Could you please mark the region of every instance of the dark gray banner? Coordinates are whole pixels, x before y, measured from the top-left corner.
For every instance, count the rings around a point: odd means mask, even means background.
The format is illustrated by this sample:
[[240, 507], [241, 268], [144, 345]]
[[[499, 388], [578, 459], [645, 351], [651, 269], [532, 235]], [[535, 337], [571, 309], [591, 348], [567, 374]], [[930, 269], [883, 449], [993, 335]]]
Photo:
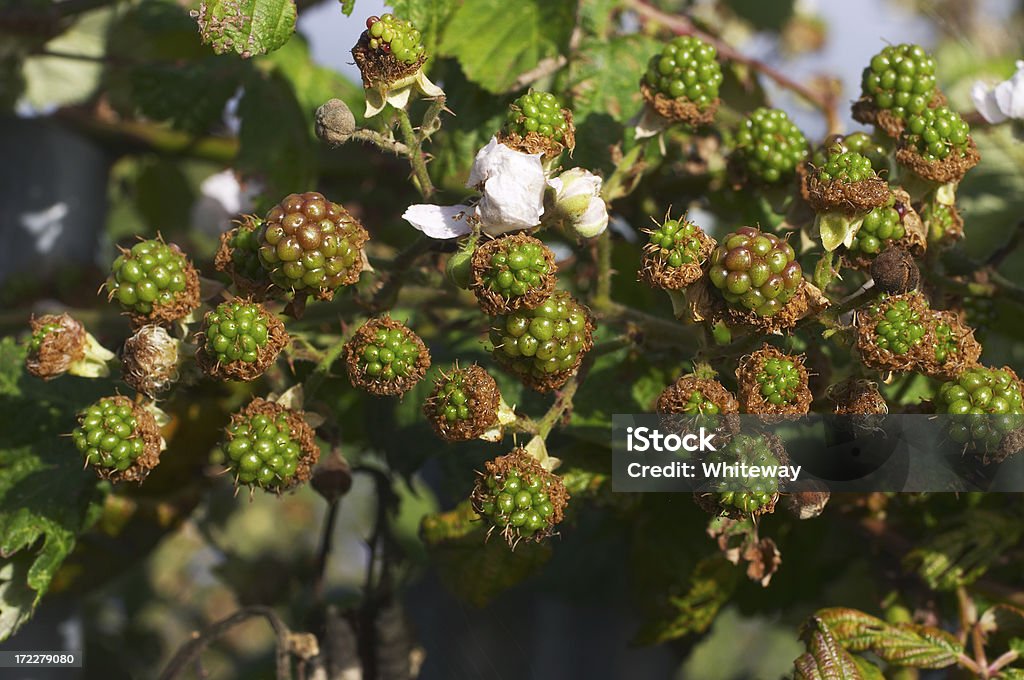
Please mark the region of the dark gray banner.
[[800, 417], [743, 415], [727, 416], [669, 416], [650, 414], [614, 414], [613, 419], [613, 490], [618, 492], [769, 491], [797, 491], [822, 486], [834, 492], [945, 492], [960, 491], [1024, 492], [1024, 449], [1024, 418], [1011, 416], [892, 415], [842, 416], [814, 414]]

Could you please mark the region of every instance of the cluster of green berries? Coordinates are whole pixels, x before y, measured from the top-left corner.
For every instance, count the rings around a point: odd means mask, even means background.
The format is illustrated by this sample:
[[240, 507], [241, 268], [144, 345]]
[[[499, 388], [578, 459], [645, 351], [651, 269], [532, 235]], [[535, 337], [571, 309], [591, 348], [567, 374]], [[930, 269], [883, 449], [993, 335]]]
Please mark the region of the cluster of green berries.
[[888, 151], [868, 134], [864, 132], [855, 132], [843, 137], [842, 142], [843, 147], [850, 151], [858, 153], [869, 159], [873, 168], [877, 171], [888, 167]]
[[644, 78], [644, 83], [653, 90], [673, 99], [685, 98], [703, 110], [718, 98], [723, 77], [714, 47], [698, 38], [690, 36], [680, 36], [669, 42], [660, 53], [653, 56], [649, 62]]
[[936, 413], [967, 417], [954, 419], [949, 428], [949, 436], [957, 443], [968, 444], [981, 451], [994, 451], [1007, 433], [1024, 426], [1024, 406], [1020, 385], [1011, 373], [1004, 370], [976, 366], [963, 372], [957, 380], [943, 383], [936, 400]]
[[864, 70], [862, 77], [862, 92], [871, 98], [877, 108], [891, 111], [898, 119], [905, 119], [911, 114], [919, 114], [926, 110], [936, 91], [935, 61], [920, 46], [907, 44], [886, 47], [872, 58], [869, 67]]
[[302, 194], [291, 194], [268, 212], [260, 238], [259, 259], [275, 285], [287, 290], [332, 291], [340, 286], [355, 282], [362, 268], [361, 248], [367, 237], [365, 231], [343, 207], [328, 200], [318, 192], [309, 192]]
[[817, 175], [819, 180], [825, 184], [834, 180], [846, 183], [854, 183], [873, 178], [876, 174], [869, 159], [865, 156], [855, 151], [846, 150], [840, 145], [833, 145], [830, 149], [824, 163], [818, 170]]
[[541, 287], [551, 273], [543, 244], [539, 242], [522, 242], [510, 241], [507, 247], [499, 250], [491, 255], [488, 268], [481, 273], [481, 278], [488, 289], [505, 297], [521, 297], [529, 291]]
[[236, 299], [222, 303], [205, 318], [205, 348], [218, 363], [224, 364], [240, 361], [253, 364], [259, 360], [261, 349], [267, 346], [269, 337], [267, 311], [259, 304]]
[[[779, 486], [776, 477], [730, 477], [712, 482], [712, 491], [716, 491], [718, 504], [725, 509], [732, 509], [748, 514], [756, 513], [772, 505], [779, 491]], [[781, 463], [772, 452], [768, 444], [763, 438], [751, 435], [740, 434], [731, 438], [726, 446], [708, 455], [706, 462], [710, 464], [725, 464], [732, 465], [745, 463], [749, 466], [777, 466]]]
[[72, 439], [89, 464], [103, 470], [123, 472], [132, 466], [135, 460], [145, 453], [146, 443], [141, 430], [131, 401], [123, 397], [107, 397], [100, 400], [79, 413], [79, 426], [72, 431]]
[[658, 256], [670, 267], [679, 267], [685, 264], [698, 263], [700, 258], [701, 242], [698, 236], [699, 228], [696, 224], [685, 219], [667, 219], [649, 234], [649, 244], [657, 249]]
[[408, 378], [414, 375], [421, 350], [420, 344], [410, 337], [411, 332], [403, 327], [377, 327], [369, 342], [364, 343], [358, 355], [361, 371], [372, 379], [377, 379], [387, 381]]
[[259, 256], [260, 240], [259, 236], [262, 220], [253, 216], [247, 216], [232, 231], [228, 240], [233, 268], [235, 273], [251, 281], [258, 281], [264, 278], [265, 274]]
[[33, 331], [32, 335], [28, 338], [27, 346], [30, 354], [38, 354], [46, 338], [49, 334], [62, 328], [61, 324], [56, 322], [48, 322], [41, 325]]
[[699, 390], [693, 390], [690, 394], [688, 399], [681, 412], [686, 415], [717, 415], [720, 411], [718, 405], [708, 398]]
[[586, 311], [566, 292], [558, 291], [535, 309], [518, 311], [504, 316], [497, 317], [495, 327], [491, 329], [490, 340], [498, 358], [518, 373], [540, 379], [575, 368], [583, 353], [588, 349], [590, 337], [589, 321]]
[[893, 207], [895, 202], [891, 199], [888, 205], [876, 207], [866, 214], [860, 228], [854, 237], [851, 250], [870, 256], [875, 255], [882, 251], [889, 242], [901, 239], [905, 234], [905, 230], [900, 213]]
[[808, 154], [806, 138], [783, 110], [763, 108], [754, 111], [742, 124], [735, 134], [735, 151], [745, 170], [752, 179], [771, 184], [779, 181], [792, 174]]
[[797, 401], [802, 383], [802, 376], [793, 361], [787, 359], [769, 358], [764, 363], [756, 376], [761, 396], [769, 403], [773, 405], [793, 404]]
[[525, 137], [532, 132], [559, 142], [563, 141], [569, 126], [569, 122], [557, 97], [551, 93], [538, 91], [530, 91], [515, 100], [509, 108], [505, 124], [505, 131]]
[[450, 424], [470, 419], [472, 415], [471, 406], [467, 392], [464, 387], [465, 372], [456, 370], [438, 389], [434, 401], [435, 416], [443, 419]]
[[907, 118], [904, 134], [905, 141], [924, 159], [931, 162], [941, 161], [956, 152], [960, 155], [967, 149], [970, 136], [970, 128], [960, 115], [947, 107], [943, 106], [932, 109], [928, 108]]
[[527, 539], [532, 538], [539, 532], [551, 525], [554, 512], [554, 507], [549, 496], [550, 480], [542, 480], [539, 475], [522, 476], [514, 469], [510, 469], [505, 474], [499, 475], [493, 473], [486, 476], [484, 483], [489, 497], [480, 502], [477, 511], [501, 532], [509, 531], [515, 536]]
[[149, 314], [157, 307], [170, 307], [188, 288], [188, 270], [190, 266], [185, 257], [178, 249], [157, 239], [139, 241], [133, 247], [116, 258], [106, 285], [111, 297], [116, 299], [126, 310], [140, 314]]
[[750, 227], [742, 227], [725, 237], [712, 254], [708, 275], [712, 283], [731, 305], [739, 305], [761, 317], [771, 316], [780, 311], [798, 290], [802, 282], [802, 269], [796, 258], [795, 250], [784, 240], [772, 234]]
[[421, 41], [421, 33], [411, 22], [398, 18], [391, 14], [384, 14], [379, 17], [373, 16], [369, 17], [366, 22], [369, 45], [371, 49], [391, 54], [396, 60], [408, 64], [414, 64], [422, 58], [425, 51]]
[[921, 212], [921, 216], [928, 229], [928, 237], [930, 241], [938, 241], [948, 238], [955, 238], [958, 230], [958, 226], [953, 207], [935, 202], [929, 202]]
[[938, 323], [935, 327], [935, 345], [934, 354], [936, 362], [940, 364], [945, 363], [949, 357], [957, 352], [957, 344], [956, 339], [953, 335], [953, 330], [951, 325], [947, 323]]
[[882, 313], [882, 318], [875, 324], [875, 344], [880, 348], [897, 355], [905, 355], [922, 343], [926, 333], [926, 326], [918, 310], [905, 299], [897, 299], [885, 306], [883, 313], [881, 305], [873, 305], [870, 310], [872, 314]]
[[289, 413], [282, 408], [276, 414], [272, 412], [248, 414], [233, 419], [226, 429], [227, 438], [222, 448], [227, 458], [225, 462], [239, 484], [262, 487], [271, 490], [283, 490], [291, 486], [303, 454], [302, 444], [293, 436]]

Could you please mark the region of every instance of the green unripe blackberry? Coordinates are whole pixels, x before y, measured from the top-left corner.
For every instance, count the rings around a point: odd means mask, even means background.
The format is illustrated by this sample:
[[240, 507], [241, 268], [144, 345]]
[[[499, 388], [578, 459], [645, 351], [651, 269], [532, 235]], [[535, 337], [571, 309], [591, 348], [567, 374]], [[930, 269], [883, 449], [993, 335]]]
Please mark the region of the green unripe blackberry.
[[957, 344], [953, 334], [953, 330], [951, 325], [947, 323], [940, 323], [935, 326], [935, 331], [936, 341], [934, 351], [935, 360], [940, 363], [943, 363], [955, 353], [957, 349]]
[[220, 448], [223, 463], [235, 478], [236, 484], [262, 488], [275, 493], [281, 493], [309, 480], [312, 468], [319, 458], [319, 449], [315, 442], [313, 430], [304, 420], [301, 413], [257, 397], [241, 411], [232, 415]]
[[907, 118], [903, 139], [905, 144], [913, 148], [919, 156], [930, 162], [941, 161], [952, 155], [959, 157], [966, 152], [970, 138], [970, 127], [959, 114], [942, 105], [934, 109], [928, 108]]
[[877, 177], [869, 158], [855, 151], [846, 150], [840, 145], [834, 145], [830, 149], [824, 163], [818, 170], [817, 175], [820, 181], [824, 182], [839, 181], [847, 183], [854, 183]]
[[894, 207], [894, 198], [887, 205], [875, 208], [865, 215], [862, 225], [854, 237], [850, 250], [871, 257], [879, 253], [894, 241], [902, 239], [906, 234], [900, 213]]
[[32, 334], [27, 343], [29, 353], [38, 353], [42, 347], [45, 339], [51, 333], [60, 329], [61, 327], [60, 323], [56, 321], [45, 321], [41, 319], [39, 323], [34, 325]]
[[26, 343], [28, 351], [25, 362], [26, 370], [32, 375], [47, 380], [58, 377], [68, 371], [72, 364], [84, 357], [86, 341], [86, 332], [81, 323], [66, 314], [48, 315], [32, 319], [30, 323], [32, 332]]
[[799, 164], [805, 160], [808, 154], [806, 138], [783, 110], [763, 108], [754, 111], [740, 126], [735, 135], [734, 158], [750, 180], [771, 184], [777, 183], [792, 175]]
[[809, 378], [802, 355], [786, 355], [770, 345], [766, 345], [742, 359], [736, 372], [739, 389], [739, 402], [744, 413], [761, 414], [800, 415], [808, 412], [812, 397], [808, 384]]
[[715, 244], [696, 224], [684, 217], [677, 219], [667, 218], [653, 229], [647, 231], [649, 240], [644, 247], [640, 275], [649, 285], [669, 290], [680, 290], [698, 279], [703, 273], [702, 266]]
[[393, 396], [403, 394], [423, 378], [430, 365], [430, 355], [421, 338], [403, 324], [386, 315], [369, 320], [360, 327], [344, 348], [344, 358], [351, 383], [355, 387], [364, 389], [372, 394]]
[[532, 133], [561, 142], [565, 141], [571, 122], [567, 117], [558, 98], [551, 93], [532, 90], [512, 102], [507, 113], [504, 129], [506, 134], [513, 133], [523, 138]]
[[465, 369], [456, 368], [438, 380], [433, 393], [429, 396], [424, 405], [424, 413], [437, 435], [448, 441], [466, 441], [478, 438], [498, 423], [498, 412], [501, 397], [496, 381], [481, 367], [474, 364]]
[[159, 429], [152, 414], [125, 397], [115, 396], [101, 399], [78, 414], [78, 426], [71, 434], [74, 443], [89, 465], [93, 466], [100, 477], [114, 481], [142, 481], [159, 461], [162, 444]]
[[206, 373], [218, 379], [252, 380], [261, 375], [276, 359], [281, 350], [288, 341], [288, 336], [281, 321], [261, 304], [247, 300], [237, 298], [220, 304], [205, 316], [202, 331], [199, 336], [200, 347], [197, 353], [197, 362]]
[[565, 291], [558, 291], [533, 310], [522, 310], [496, 318], [490, 333], [495, 358], [507, 369], [518, 376], [526, 385], [539, 392], [546, 392], [561, 386], [579, 366], [585, 353], [592, 347], [592, 324], [588, 309], [578, 303]]
[[656, 406], [657, 412], [662, 415], [677, 414], [689, 416], [702, 415], [733, 414], [738, 413], [739, 407], [735, 397], [717, 381], [690, 374], [682, 376], [660, 394]]
[[871, 308], [872, 314], [881, 314], [882, 318], [877, 323], [875, 327], [875, 344], [880, 348], [897, 355], [906, 355], [923, 342], [926, 332], [926, 327], [919, 310], [906, 299], [896, 299], [884, 306], [876, 305]]
[[561, 479], [547, 470], [523, 448], [516, 448], [509, 454], [485, 463], [486, 472], [480, 473], [471, 496], [472, 507], [491, 527], [489, 532], [497, 530], [512, 548], [521, 540], [540, 541], [552, 535], [554, 527], [561, 522], [569, 496]]
[[271, 282], [259, 258], [260, 236], [263, 220], [253, 215], [247, 215], [236, 222], [233, 228], [221, 234], [219, 247], [214, 260], [216, 269], [230, 276], [233, 283], [240, 293], [261, 299], [271, 287]]
[[321, 299], [330, 300], [338, 287], [356, 283], [363, 268], [362, 247], [368, 239], [368, 234], [359, 222], [340, 205], [315, 192], [308, 192], [303, 194], [291, 194], [267, 214], [260, 236], [259, 259], [273, 283], [284, 290], [307, 292]]
[[717, 51], [713, 46], [694, 36], [679, 36], [667, 43], [659, 54], [654, 55], [649, 62], [642, 83], [655, 92], [671, 99], [684, 99], [705, 110], [717, 100], [723, 77], [717, 58]]
[[522, 234], [505, 235], [477, 247], [472, 256], [469, 288], [475, 293], [482, 311], [489, 315], [503, 314], [523, 308], [534, 308], [549, 297], [554, 288], [556, 271], [554, 253], [538, 239]]
[[905, 119], [908, 115], [923, 112], [936, 94], [935, 61], [919, 45], [901, 44], [887, 47], [874, 56], [862, 75], [862, 94], [870, 99], [877, 109], [887, 110], [900, 119]]
[[136, 326], [148, 323], [166, 323], [185, 317], [199, 305], [199, 291], [198, 274], [177, 246], [165, 243], [157, 238], [138, 242], [129, 250], [123, 250], [113, 263], [112, 271], [106, 282], [109, 300], [116, 300], [131, 316]]
[[766, 233], [752, 227], [742, 227], [727, 235], [711, 255], [711, 266], [707, 274], [713, 285], [732, 306], [750, 311], [760, 317], [769, 317], [779, 312], [798, 290], [803, 281], [801, 265], [797, 262], [794, 249], [784, 240], [770, 233]]
[[921, 211], [921, 217], [925, 225], [929, 242], [953, 242], [963, 237], [963, 221], [955, 207], [935, 202], [928, 202]]
[[761, 396], [769, 403], [774, 405], [791, 404], [795, 402], [798, 396], [801, 385], [801, 377], [794, 363], [788, 360], [770, 359], [763, 366], [758, 376]]
[[[723, 476], [709, 481], [709, 490], [715, 494], [714, 499], [720, 509], [727, 514], [757, 515], [772, 512], [779, 495], [779, 483], [777, 478], [764, 476]], [[783, 464], [773, 451], [768, 438], [743, 434], [738, 434], [731, 438], [727, 445], [714, 452], [709, 453], [705, 462], [710, 465], [720, 464], [758, 466], [778, 466]]]
[[877, 171], [888, 168], [888, 151], [868, 134], [864, 132], [855, 132], [843, 137], [841, 142], [843, 147], [850, 151], [858, 153], [869, 159], [873, 168]]
[[421, 33], [411, 22], [398, 18], [391, 14], [384, 14], [379, 17], [373, 16], [368, 18], [366, 22], [369, 48], [391, 55], [400, 62], [407, 64], [414, 64], [424, 58], [425, 50], [421, 41]]
[[944, 383], [940, 388], [935, 403], [936, 413], [953, 415], [948, 430], [950, 438], [957, 443], [982, 452], [991, 453], [998, 449], [1005, 435], [1024, 426], [1024, 404], [1019, 380], [1009, 368], [999, 369], [976, 366], [963, 372], [957, 380]]

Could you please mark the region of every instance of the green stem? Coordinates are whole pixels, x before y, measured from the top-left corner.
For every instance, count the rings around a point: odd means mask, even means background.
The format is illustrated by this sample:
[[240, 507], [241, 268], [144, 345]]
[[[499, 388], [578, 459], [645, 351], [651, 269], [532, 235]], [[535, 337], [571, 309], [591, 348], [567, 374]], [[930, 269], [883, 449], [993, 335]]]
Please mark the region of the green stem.
[[417, 187], [423, 197], [427, 200], [435, 193], [435, 189], [427, 171], [425, 159], [422, 150], [422, 139], [415, 133], [407, 112], [403, 109], [396, 109], [397, 116], [402, 137], [409, 151], [407, 155], [412, 168]]
[[559, 392], [558, 396], [553, 404], [537, 424], [536, 429], [537, 435], [543, 439], [547, 438], [551, 431], [561, 420], [567, 412], [571, 411], [573, 404], [573, 400], [582, 379], [579, 373], [568, 381]]
[[592, 301], [595, 308], [600, 309], [608, 307], [611, 303], [612, 253], [611, 233], [608, 228], [599, 236], [596, 245], [596, 255], [597, 275], [595, 293]]
[[372, 143], [382, 150], [400, 156], [411, 157], [411, 152], [408, 146], [391, 138], [373, 130], [365, 129], [358, 129], [352, 135], [352, 139], [359, 141]]

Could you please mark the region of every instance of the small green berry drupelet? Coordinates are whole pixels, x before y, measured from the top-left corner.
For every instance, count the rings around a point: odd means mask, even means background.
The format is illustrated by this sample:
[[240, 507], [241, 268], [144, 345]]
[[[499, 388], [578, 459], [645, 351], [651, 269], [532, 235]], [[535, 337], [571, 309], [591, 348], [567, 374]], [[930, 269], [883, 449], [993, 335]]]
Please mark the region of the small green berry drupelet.
[[951, 156], [959, 157], [966, 153], [970, 139], [970, 127], [958, 114], [947, 107], [943, 106], [933, 109], [928, 109], [910, 116], [907, 120], [904, 135], [904, 143], [914, 149], [920, 157], [929, 162], [941, 161]]
[[240, 412], [232, 415], [230, 424], [225, 428], [225, 437], [221, 445], [222, 461], [236, 479], [236, 484], [262, 488], [270, 492], [281, 493], [309, 480], [312, 468], [319, 458], [319, 449], [315, 443], [313, 431], [299, 413], [275, 403], [257, 398]]
[[712, 254], [708, 275], [714, 287], [718, 289], [729, 304], [749, 311], [760, 317], [768, 317], [778, 313], [795, 294], [803, 282], [801, 265], [797, 262], [794, 249], [784, 240], [770, 233], [765, 233], [753, 227], [742, 227], [725, 237]]
[[928, 202], [921, 211], [921, 216], [927, 230], [927, 237], [929, 242], [955, 242], [963, 237], [963, 221], [955, 207], [936, 202]]
[[953, 329], [950, 323], [941, 322], [936, 324], [935, 329], [935, 345], [934, 354], [936, 362], [943, 363], [952, 357], [957, 351], [957, 343], [953, 333]]
[[1024, 404], [1022, 400], [1021, 383], [1009, 368], [998, 369], [976, 366], [963, 372], [957, 380], [944, 383], [940, 388], [935, 403], [936, 413], [954, 416], [948, 430], [951, 439], [970, 448], [986, 453], [993, 453], [998, 449], [1005, 435], [1024, 426]]
[[465, 369], [456, 368], [438, 380], [433, 393], [429, 396], [424, 405], [424, 413], [438, 436], [447, 441], [467, 441], [479, 437], [497, 424], [500, 394], [497, 384], [484, 368], [474, 364]]
[[392, 396], [404, 394], [423, 378], [430, 365], [430, 357], [423, 340], [403, 324], [385, 315], [368, 321], [356, 331], [353, 337], [344, 347], [344, 357], [350, 380], [353, 386], [379, 396]]
[[525, 138], [532, 133], [563, 143], [573, 122], [567, 116], [558, 98], [552, 93], [532, 90], [513, 101], [508, 110], [503, 132]]
[[793, 175], [798, 165], [805, 160], [808, 154], [808, 146], [806, 138], [783, 110], [762, 108], [756, 110], [744, 121], [736, 132], [734, 158], [749, 180], [770, 184], [778, 183]]
[[55, 331], [61, 330], [61, 325], [57, 319], [45, 321], [41, 319], [39, 324], [35, 325], [27, 343], [29, 353], [39, 353], [48, 335]]
[[526, 385], [539, 392], [547, 392], [564, 384], [580, 364], [584, 355], [592, 347], [592, 324], [588, 309], [577, 302], [567, 292], [558, 291], [533, 310], [522, 310], [508, 315], [497, 317], [490, 333], [495, 358], [505, 367], [519, 377]]
[[561, 479], [547, 470], [523, 448], [516, 448], [509, 454], [485, 463], [486, 472], [480, 473], [471, 497], [473, 509], [491, 526], [490, 531], [497, 530], [513, 549], [520, 540], [540, 541], [552, 535], [554, 527], [561, 522], [569, 496]]
[[252, 301], [237, 298], [220, 304], [205, 316], [200, 340], [201, 346], [196, 360], [206, 373], [218, 379], [252, 380], [261, 375], [276, 359], [281, 350], [288, 341], [288, 337], [280, 320], [260, 304]]
[[78, 414], [79, 425], [72, 433], [72, 439], [88, 464], [94, 467], [100, 477], [114, 481], [142, 481], [158, 462], [162, 444], [158, 427], [153, 416], [126, 397], [104, 397]]
[[817, 173], [818, 179], [822, 182], [840, 181], [846, 183], [854, 183], [877, 177], [869, 159], [858, 152], [846, 150], [840, 145], [832, 145], [823, 165], [819, 168]]
[[215, 257], [215, 265], [216, 269], [230, 276], [238, 292], [261, 299], [271, 287], [271, 283], [259, 257], [260, 234], [264, 220], [252, 215], [247, 215], [236, 222], [234, 227], [221, 235], [219, 247]]
[[523, 308], [534, 308], [549, 297], [555, 286], [555, 261], [553, 252], [538, 239], [522, 234], [514, 234], [491, 240], [476, 248], [471, 259], [470, 289], [474, 291], [482, 311], [489, 315], [503, 314]]
[[267, 214], [260, 238], [259, 259], [275, 285], [286, 291], [301, 291], [310, 293], [319, 299], [330, 300], [338, 287], [356, 283], [363, 268], [362, 246], [368, 239], [368, 234], [358, 221], [340, 205], [315, 192], [308, 192], [303, 194], [291, 194]]
[[723, 77], [715, 48], [701, 39], [690, 36], [680, 36], [667, 43], [661, 52], [650, 59], [641, 83], [652, 91], [670, 99], [686, 99], [703, 111], [717, 101]]
[[926, 110], [937, 92], [934, 60], [919, 45], [902, 44], [886, 47], [872, 58], [869, 67], [862, 72], [862, 93], [877, 109], [890, 111], [898, 120]]
[[140, 325], [147, 323], [168, 323], [186, 316], [199, 305], [199, 293], [198, 274], [179, 249], [158, 239], [138, 241], [130, 250], [123, 250], [113, 263], [112, 271], [105, 284], [111, 301], [116, 299], [125, 310], [131, 314], [133, 323]]
[[391, 14], [384, 14], [379, 17], [373, 16], [368, 18], [366, 22], [368, 41], [371, 49], [380, 51], [392, 55], [397, 61], [407, 64], [414, 64], [418, 62], [424, 57], [425, 51], [421, 41], [421, 33], [411, 22], [398, 18]]
[[906, 234], [901, 215], [895, 207], [893, 198], [888, 205], [877, 207], [868, 212], [854, 238], [850, 250], [862, 255], [873, 257], [894, 241], [902, 239]]
[[[713, 504], [722, 514], [737, 515], [759, 515], [772, 512], [779, 495], [779, 480], [773, 477], [733, 477], [724, 475], [710, 481], [709, 491], [715, 495], [698, 497], [698, 503], [704, 507], [708, 499], [714, 502], [706, 504], [710, 508]], [[713, 465], [717, 464], [759, 466], [779, 466], [782, 462], [772, 449], [770, 438], [744, 434], [738, 434], [731, 438], [726, 445], [715, 452], [710, 452], [704, 462]]]
[[875, 326], [875, 343], [879, 348], [897, 355], [906, 355], [923, 342], [926, 332], [926, 327], [919, 310], [906, 299], [896, 299], [883, 307], [877, 306], [871, 311], [875, 314], [883, 314]]

